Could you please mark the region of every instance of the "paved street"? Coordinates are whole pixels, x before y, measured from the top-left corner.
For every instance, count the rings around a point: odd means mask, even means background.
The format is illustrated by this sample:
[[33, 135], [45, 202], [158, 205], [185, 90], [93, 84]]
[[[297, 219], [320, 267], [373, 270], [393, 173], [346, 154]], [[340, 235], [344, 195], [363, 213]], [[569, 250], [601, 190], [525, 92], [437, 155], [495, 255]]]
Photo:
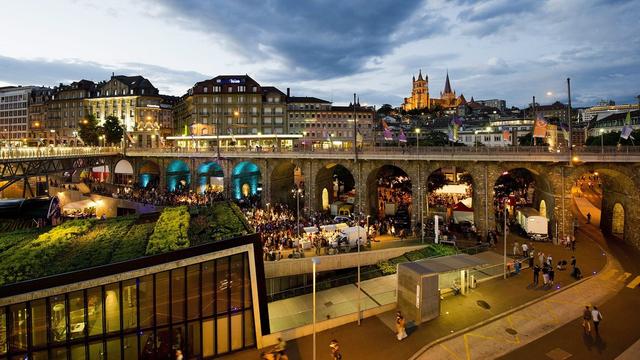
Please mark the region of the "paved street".
[[[319, 359], [329, 358], [328, 343], [334, 338], [340, 341], [344, 359], [408, 359], [425, 345], [437, 339], [468, 327], [553, 292], [559, 289], [544, 290], [540, 287], [534, 288], [530, 286], [532, 279], [531, 271], [525, 269], [520, 275], [511, 277], [506, 280], [494, 279], [481, 284], [467, 296], [448, 296], [442, 303], [441, 316], [426, 324], [409, 329], [409, 337], [401, 342], [396, 341], [394, 330], [394, 312], [389, 312], [363, 320], [360, 327], [352, 323], [319, 333], [317, 337]], [[595, 242], [580, 238], [575, 255], [584, 271], [598, 271], [604, 266], [605, 260]], [[310, 335], [302, 338], [290, 341], [288, 354], [290, 359], [310, 359], [312, 351], [312, 339]], [[563, 258], [568, 259], [571, 255], [571, 251], [549, 243], [534, 243], [536, 248], [546, 253], [552, 253], [556, 260]], [[223, 359], [255, 359], [259, 357], [259, 350], [248, 350], [223, 357]], [[556, 272], [556, 284], [561, 289], [574, 281], [569, 275], [568, 271]], [[494, 251], [502, 254], [502, 247], [500, 242]], [[481, 307], [479, 301], [487, 302], [489, 308]]]
[[[640, 322], [640, 293], [637, 287], [640, 280], [640, 265], [637, 260], [640, 255], [636, 249], [620, 241], [610, 240], [602, 244], [620, 261], [622, 269], [611, 277], [609, 281], [623, 280], [626, 286], [611, 299], [596, 305], [603, 314], [603, 320], [601, 326], [601, 336], [588, 336], [583, 334], [580, 319], [575, 319], [551, 333], [503, 357], [502, 359], [540, 359], [541, 355], [557, 349], [566, 354], [570, 354], [572, 359], [614, 359], [640, 338], [640, 332], [637, 327]], [[583, 225], [580, 231], [599, 231], [595, 227]], [[566, 341], [570, 338], [574, 341]]]

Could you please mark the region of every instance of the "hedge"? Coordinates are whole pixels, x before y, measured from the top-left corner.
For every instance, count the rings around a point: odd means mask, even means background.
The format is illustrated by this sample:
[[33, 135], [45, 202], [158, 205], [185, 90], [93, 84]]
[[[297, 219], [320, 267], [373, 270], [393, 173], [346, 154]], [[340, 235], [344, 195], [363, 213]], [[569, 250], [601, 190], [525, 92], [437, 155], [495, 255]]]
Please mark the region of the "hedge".
[[190, 246], [188, 235], [190, 216], [189, 212], [186, 206], [173, 207], [165, 208], [161, 214], [154, 228], [154, 231], [149, 240], [146, 251], [147, 256], [166, 252], [188, 247]]
[[124, 261], [144, 256], [150, 235], [152, 234], [156, 223], [154, 222], [150, 222], [148, 223], [136, 224], [132, 226], [122, 240], [120, 241], [113, 254], [111, 262], [117, 262]]
[[189, 212], [191, 216], [189, 230], [189, 238], [192, 245], [198, 245], [213, 241], [217, 241], [228, 238], [243, 235], [247, 233], [247, 227], [243, 221], [244, 215], [238, 213], [233, 207], [234, 206], [226, 202], [220, 202], [210, 206], [204, 207], [190, 208]]
[[86, 233], [73, 239], [70, 243], [67, 251], [59, 257], [51, 267], [47, 274], [57, 274], [90, 267], [104, 265], [110, 263], [115, 249], [125, 236], [137, 218], [137, 216], [130, 216], [118, 217], [105, 220], [97, 220], [93, 228]]
[[56, 227], [45, 233], [39, 235], [36, 239], [21, 246], [14, 247], [15, 250], [3, 254], [0, 260], [0, 285], [7, 283], [20, 281], [43, 276], [48, 273], [54, 262], [61, 254], [65, 254], [68, 249], [70, 243], [75, 237], [85, 233], [91, 229], [97, 220], [95, 219], [85, 219], [81, 220], [69, 221]]
[[395, 274], [397, 269], [397, 264], [412, 261], [410, 262], [421, 260], [426, 258], [453, 255], [458, 253], [455, 248], [446, 245], [438, 244], [428, 244], [425, 248], [408, 252], [400, 256], [383, 261], [378, 262], [376, 265], [382, 271], [383, 275], [388, 275]]

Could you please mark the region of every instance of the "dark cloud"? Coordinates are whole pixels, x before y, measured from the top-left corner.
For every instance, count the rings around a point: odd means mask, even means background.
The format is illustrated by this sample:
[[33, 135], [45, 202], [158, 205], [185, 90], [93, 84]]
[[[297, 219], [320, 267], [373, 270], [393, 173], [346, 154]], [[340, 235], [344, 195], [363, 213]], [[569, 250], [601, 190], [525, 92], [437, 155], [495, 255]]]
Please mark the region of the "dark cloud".
[[225, 43], [235, 48], [252, 61], [262, 61], [265, 57], [283, 59], [288, 71], [295, 72], [299, 78], [322, 79], [344, 76], [360, 72], [367, 62], [377, 56], [382, 56], [392, 49], [409, 41], [414, 41], [444, 30], [444, 23], [435, 13], [425, 14], [423, 10], [424, 2], [420, 0], [398, 0], [392, 1], [348, 0], [307, 1], [291, 0], [203, 1], [161, 0], [166, 8], [164, 14], [169, 19], [177, 19], [188, 27], [196, 23], [199, 30], [228, 39]]
[[31, 59], [22, 59], [0, 56], [0, 81], [18, 85], [37, 85], [54, 86], [60, 83], [67, 83], [83, 79], [98, 81], [108, 79], [112, 72], [125, 75], [135, 75], [139, 74], [149, 79], [163, 94], [181, 95], [196, 82], [211, 77], [197, 72], [176, 70], [154, 65], [138, 63], [128, 63], [117, 66], [103, 64], [75, 59], [57, 60]]

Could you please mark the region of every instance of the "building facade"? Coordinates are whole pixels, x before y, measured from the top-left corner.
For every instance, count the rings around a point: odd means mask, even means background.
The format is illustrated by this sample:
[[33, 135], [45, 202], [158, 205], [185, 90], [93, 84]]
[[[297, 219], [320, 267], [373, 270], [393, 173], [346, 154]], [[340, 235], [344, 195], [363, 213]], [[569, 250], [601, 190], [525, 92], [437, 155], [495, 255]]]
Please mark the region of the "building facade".
[[29, 132], [27, 140], [27, 144], [31, 146], [41, 146], [47, 144], [47, 138], [49, 137], [47, 125], [47, 114], [48, 102], [52, 99], [53, 92], [51, 88], [37, 88], [32, 91], [29, 101], [29, 107], [28, 111], [29, 119]]
[[357, 121], [358, 137], [359, 146], [373, 140], [375, 112], [373, 107], [362, 106], [358, 103], [347, 106], [334, 106], [328, 101], [312, 97], [289, 97], [287, 103], [289, 134], [303, 134], [303, 146], [330, 148], [330, 147], [351, 147], [354, 140], [354, 114]]
[[90, 114], [95, 116], [99, 125], [103, 124], [107, 117], [115, 116], [126, 129], [127, 144], [133, 147], [162, 147], [163, 137], [173, 134], [173, 106], [176, 98], [162, 96], [149, 80], [141, 76], [132, 76], [112, 75], [110, 80], [97, 83], [87, 80], [82, 80], [66, 85], [61, 84], [55, 88], [52, 97], [47, 103], [47, 112], [44, 131], [48, 135], [46, 143], [53, 145], [65, 145], [74, 146], [84, 144], [78, 135], [80, 123]]
[[186, 95], [181, 98], [174, 112], [176, 120], [176, 134], [185, 136], [234, 135], [285, 134], [287, 130], [286, 103], [286, 95], [275, 87], [267, 86], [263, 87], [248, 75], [222, 75], [195, 84]]
[[408, 111], [412, 110], [429, 109], [436, 106], [439, 106], [446, 110], [454, 109], [466, 102], [464, 95], [457, 96], [455, 91], [451, 87], [449, 76], [447, 71], [444, 90], [440, 92], [440, 98], [431, 98], [429, 91], [429, 82], [428, 75], [423, 78], [422, 74], [420, 69], [417, 80], [414, 75], [412, 82], [412, 89], [410, 97], [404, 98], [404, 102], [402, 105], [403, 110]]
[[174, 359], [180, 352], [187, 359], [207, 359], [238, 350], [259, 346], [263, 335], [269, 332], [261, 248], [258, 235], [249, 235], [240, 238], [155, 256], [63, 275], [4, 286], [0, 300], [0, 359]]
[[500, 112], [504, 112], [506, 109], [506, 101], [501, 99], [490, 99], [488, 100], [476, 100], [476, 102], [480, 104], [488, 107], [497, 108]]
[[29, 86], [25, 87], [19, 86], [0, 87], [0, 129], [2, 132], [1, 139], [3, 144], [19, 146], [24, 145], [29, 133], [29, 103], [31, 94], [35, 87]]

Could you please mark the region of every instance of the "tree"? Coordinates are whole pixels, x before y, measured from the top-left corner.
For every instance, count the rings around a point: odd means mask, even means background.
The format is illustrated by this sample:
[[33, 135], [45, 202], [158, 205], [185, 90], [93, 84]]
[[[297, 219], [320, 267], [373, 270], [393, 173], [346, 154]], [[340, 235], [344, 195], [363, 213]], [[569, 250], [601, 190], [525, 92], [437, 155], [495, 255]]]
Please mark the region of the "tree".
[[430, 175], [428, 178], [427, 183], [428, 192], [430, 193], [435, 191], [443, 187], [448, 184], [448, 181], [442, 171], [438, 170]]
[[106, 139], [106, 143], [113, 144], [119, 143], [122, 139], [124, 131], [122, 125], [119, 120], [116, 116], [109, 116], [105, 119], [104, 128], [104, 132]]
[[585, 145], [588, 146], [598, 147], [602, 145], [605, 146], [616, 146], [619, 144], [624, 146], [629, 145], [634, 145], [636, 140], [640, 140], [640, 130], [634, 130], [628, 140], [620, 137], [621, 133], [619, 132], [611, 132], [605, 133], [601, 136], [589, 136], [585, 141]]
[[79, 135], [85, 145], [94, 146], [98, 145], [98, 140], [99, 132], [97, 120], [94, 114], [90, 114], [85, 118], [80, 121], [79, 126], [80, 130]]
[[392, 106], [389, 104], [383, 104], [377, 111], [377, 113], [383, 115], [387, 116], [388, 115], [394, 111]]
[[[524, 146], [533, 146], [534, 144], [533, 137], [531, 132], [530, 132], [526, 134], [518, 137], [518, 141], [519, 145]], [[548, 146], [548, 143], [546, 143], [546, 139], [542, 138], [543, 139], [539, 138], [536, 141], [536, 146]]]

